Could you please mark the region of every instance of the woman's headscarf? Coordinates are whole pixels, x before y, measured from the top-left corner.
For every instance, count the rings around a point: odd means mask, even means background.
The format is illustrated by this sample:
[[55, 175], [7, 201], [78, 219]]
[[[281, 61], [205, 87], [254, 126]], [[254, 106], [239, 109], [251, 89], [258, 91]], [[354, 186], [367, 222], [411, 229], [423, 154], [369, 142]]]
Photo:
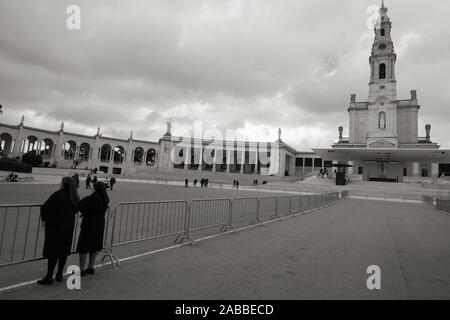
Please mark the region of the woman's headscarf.
[[105, 184], [101, 182], [95, 182], [94, 184], [94, 188], [95, 192], [100, 194], [107, 205], [109, 203], [109, 199], [105, 186]]
[[77, 191], [75, 182], [74, 182], [73, 178], [69, 177], [63, 177], [61, 183], [62, 189], [63, 189], [67, 192], [69, 196], [69, 200], [72, 204], [74, 207], [78, 206], [80, 199]]

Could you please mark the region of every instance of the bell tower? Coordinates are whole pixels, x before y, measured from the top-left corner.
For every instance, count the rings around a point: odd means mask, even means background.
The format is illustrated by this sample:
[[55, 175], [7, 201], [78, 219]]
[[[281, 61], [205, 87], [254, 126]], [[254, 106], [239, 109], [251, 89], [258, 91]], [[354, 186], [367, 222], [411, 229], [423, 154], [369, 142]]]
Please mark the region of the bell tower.
[[392, 25], [390, 19], [387, 14], [388, 9], [384, 5], [384, 0], [379, 11], [379, 18], [374, 28], [375, 36], [369, 61], [371, 70], [370, 75], [368, 105], [368, 123], [367, 146], [372, 148], [387, 147], [398, 147], [397, 116], [397, 98], [395, 68], [396, 58], [397, 58], [391, 36]]
[[397, 100], [395, 66], [397, 56], [395, 52], [391, 34], [392, 25], [390, 19], [387, 14], [388, 9], [384, 5], [384, 0], [379, 11], [379, 18], [374, 28], [375, 37], [370, 58], [369, 58], [371, 73], [370, 71], [369, 94], [369, 102], [375, 102], [381, 95], [387, 98], [391, 101]]

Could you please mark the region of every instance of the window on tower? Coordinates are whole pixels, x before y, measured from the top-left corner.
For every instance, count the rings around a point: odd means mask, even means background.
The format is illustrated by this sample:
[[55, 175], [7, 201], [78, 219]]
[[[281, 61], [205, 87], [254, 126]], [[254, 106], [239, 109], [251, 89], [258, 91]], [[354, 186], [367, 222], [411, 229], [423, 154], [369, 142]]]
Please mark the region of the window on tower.
[[385, 29], [381, 29], [381, 36], [383, 36], [384, 38], [385, 34]]
[[386, 129], [386, 115], [384, 111], [381, 111], [379, 114], [379, 129]]
[[383, 62], [381, 65], [380, 63], [379, 70], [379, 78], [381, 79], [385, 79], [386, 77], [386, 66]]

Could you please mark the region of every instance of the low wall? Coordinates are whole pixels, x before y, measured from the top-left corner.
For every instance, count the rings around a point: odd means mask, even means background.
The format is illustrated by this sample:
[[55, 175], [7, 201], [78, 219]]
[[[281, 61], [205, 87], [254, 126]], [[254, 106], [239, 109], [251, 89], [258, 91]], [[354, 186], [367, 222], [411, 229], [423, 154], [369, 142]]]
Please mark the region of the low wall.
[[83, 169], [71, 169], [53, 168], [33, 167], [32, 174], [40, 175], [44, 175], [65, 176], [72, 176], [75, 172], [79, 174], [80, 175], [88, 175], [86, 174], [90, 172]]
[[[15, 172], [15, 173], [18, 177], [17, 176], [18, 181], [30, 181], [34, 179], [32, 175], [27, 173], [19, 173]], [[9, 176], [11, 172], [9, 171], [0, 171], [0, 182], [5, 182], [7, 181], [7, 177]]]

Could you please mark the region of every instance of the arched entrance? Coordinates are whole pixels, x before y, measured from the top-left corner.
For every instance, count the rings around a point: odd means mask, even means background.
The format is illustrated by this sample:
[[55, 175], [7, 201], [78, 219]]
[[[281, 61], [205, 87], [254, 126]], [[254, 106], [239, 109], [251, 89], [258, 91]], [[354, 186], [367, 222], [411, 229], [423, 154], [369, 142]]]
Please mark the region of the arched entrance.
[[90, 152], [90, 145], [87, 143], [83, 143], [80, 145], [79, 158], [82, 161], [87, 161], [89, 160]]
[[6, 155], [12, 152], [12, 137], [10, 134], [6, 133], [2, 133], [0, 136], [0, 155]]
[[101, 147], [100, 154], [100, 161], [103, 162], [109, 162], [111, 157], [111, 146], [107, 144], [105, 144]]
[[75, 158], [76, 148], [76, 143], [72, 140], [70, 140], [63, 145], [63, 149], [64, 159], [67, 160], [72, 160]]
[[146, 157], [146, 164], [149, 166], [153, 166], [155, 165], [156, 157], [156, 152], [153, 148], [149, 148], [151, 149], [148, 149]]
[[40, 155], [45, 159], [51, 158], [53, 156], [53, 152], [54, 144], [52, 140], [52, 139], [47, 138], [42, 141], [40, 149]]
[[117, 146], [114, 150], [114, 151], [113, 157], [114, 163], [119, 164], [123, 163], [125, 154], [124, 148], [121, 146]]

